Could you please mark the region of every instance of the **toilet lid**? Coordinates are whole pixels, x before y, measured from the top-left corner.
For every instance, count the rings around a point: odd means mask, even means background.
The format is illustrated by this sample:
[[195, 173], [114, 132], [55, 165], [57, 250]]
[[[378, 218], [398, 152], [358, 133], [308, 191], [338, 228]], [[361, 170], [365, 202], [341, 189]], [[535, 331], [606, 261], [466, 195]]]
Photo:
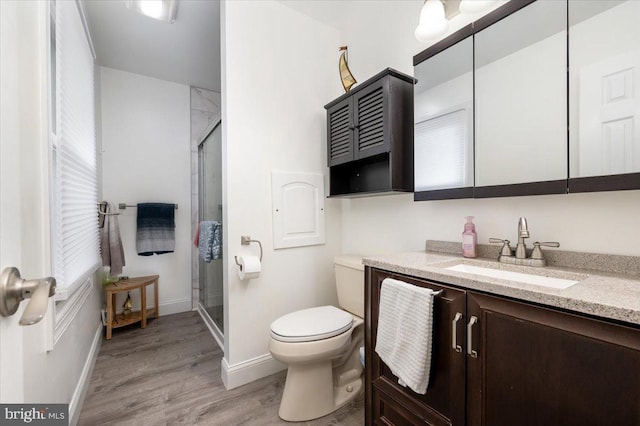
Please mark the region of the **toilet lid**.
[[323, 306], [297, 311], [283, 316], [274, 321], [271, 325], [271, 334], [274, 339], [284, 342], [303, 342], [326, 339], [343, 333], [351, 328], [353, 320], [352, 315], [333, 306]]

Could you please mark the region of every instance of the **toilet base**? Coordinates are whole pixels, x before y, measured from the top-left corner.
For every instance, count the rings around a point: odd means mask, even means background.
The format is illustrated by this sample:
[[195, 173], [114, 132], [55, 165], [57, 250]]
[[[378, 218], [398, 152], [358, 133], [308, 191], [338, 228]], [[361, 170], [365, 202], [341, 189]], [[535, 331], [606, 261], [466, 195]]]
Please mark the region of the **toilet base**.
[[311, 365], [297, 366], [293, 365], [289, 366], [284, 390], [278, 414], [284, 421], [306, 421], [325, 416], [345, 405], [358, 396], [362, 388], [362, 379], [361, 374], [347, 383], [338, 383], [338, 386], [334, 386], [334, 378], [331, 360]]

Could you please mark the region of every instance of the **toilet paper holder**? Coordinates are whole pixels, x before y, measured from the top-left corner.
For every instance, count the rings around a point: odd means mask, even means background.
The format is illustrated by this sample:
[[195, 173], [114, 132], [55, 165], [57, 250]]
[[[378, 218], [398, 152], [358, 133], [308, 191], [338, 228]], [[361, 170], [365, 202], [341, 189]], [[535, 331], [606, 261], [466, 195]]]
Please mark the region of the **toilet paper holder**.
[[[262, 260], [263, 254], [263, 250], [261, 242], [258, 240], [252, 240], [250, 236], [241, 236], [241, 245], [248, 245], [251, 243], [257, 243], [259, 246], [260, 250], [260, 254], [259, 258], [261, 262]], [[235, 262], [242, 270], [242, 266], [238, 261], [238, 260], [237, 256], [234, 256]]]

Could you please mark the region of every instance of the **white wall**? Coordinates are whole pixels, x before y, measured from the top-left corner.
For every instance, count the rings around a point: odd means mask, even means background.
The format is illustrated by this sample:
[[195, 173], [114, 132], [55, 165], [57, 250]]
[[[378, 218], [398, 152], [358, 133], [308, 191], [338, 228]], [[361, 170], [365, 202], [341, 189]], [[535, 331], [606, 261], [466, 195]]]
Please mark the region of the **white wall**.
[[[640, 190], [603, 193], [518, 197], [489, 199], [413, 202], [411, 194], [347, 200], [342, 201], [342, 248], [344, 252], [361, 252], [367, 254], [385, 253], [412, 250], [423, 250], [425, 239], [460, 241], [466, 215], [475, 215], [480, 243], [488, 243], [488, 237], [515, 239], [518, 216], [528, 217], [533, 241], [560, 241], [562, 249], [585, 252], [638, 255], [637, 240], [640, 236], [640, 231], [635, 225], [637, 213], [640, 209]], [[352, 69], [368, 69], [367, 75], [372, 75], [386, 65], [412, 74], [411, 57], [418, 52], [413, 34], [407, 31], [401, 32], [399, 28], [415, 28], [417, 20], [407, 13], [405, 21], [394, 21], [392, 25], [376, 25], [373, 21], [369, 30], [363, 31], [344, 30], [342, 34], [342, 41], [350, 46], [357, 46], [358, 53], [351, 56]], [[362, 20], [372, 20], [389, 10], [389, 2], [368, 2]], [[458, 14], [451, 22], [452, 30], [471, 22], [470, 18]], [[413, 7], [399, 1], [394, 7]]]
[[[190, 212], [191, 200], [190, 189], [191, 167], [190, 134], [190, 98], [188, 86], [108, 68], [101, 67], [103, 197], [116, 205], [120, 202], [134, 205], [140, 202], [157, 202], [176, 203], [180, 207], [176, 210], [175, 253], [149, 256], [138, 256], [136, 250], [136, 208], [127, 208], [118, 216], [126, 260], [123, 275], [132, 276], [159, 274], [159, 299], [161, 315], [191, 310], [191, 274], [190, 263], [192, 238]], [[139, 306], [138, 292], [132, 292], [134, 307]], [[148, 305], [153, 302], [148, 297]], [[153, 290], [148, 289], [150, 297]]]
[[[340, 42], [349, 46], [349, 66], [358, 82], [362, 82], [388, 66], [413, 76], [413, 56], [433, 43], [423, 43], [416, 40], [414, 35], [423, 2], [412, 0], [346, 0], [340, 2], [340, 8], [334, 7], [334, 2], [327, 2], [327, 8], [331, 8], [335, 14], [342, 14], [345, 18], [335, 26], [340, 30]], [[441, 39], [468, 24], [481, 15], [466, 15], [460, 14], [449, 20], [449, 30]], [[507, 1], [499, 0], [489, 7], [489, 12]], [[327, 19], [322, 16], [317, 19]]]
[[[223, 182], [225, 271], [225, 358], [223, 362], [223, 378], [228, 386], [232, 387], [282, 368], [271, 360], [268, 348], [270, 323], [283, 314], [307, 307], [336, 303], [332, 259], [341, 249], [340, 200], [328, 199], [325, 204], [327, 244], [298, 248], [273, 250], [270, 175], [272, 170], [328, 173], [326, 165], [326, 114], [323, 106], [341, 93], [337, 70], [339, 38], [336, 30], [274, 1], [229, 1], [222, 4], [222, 26]], [[263, 242], [264, 252], [261, 277], [244, 283], [238, 280], [234, 255], [257, 252], [257, 245], [240, 246], [240, 235], [248, 235]]]

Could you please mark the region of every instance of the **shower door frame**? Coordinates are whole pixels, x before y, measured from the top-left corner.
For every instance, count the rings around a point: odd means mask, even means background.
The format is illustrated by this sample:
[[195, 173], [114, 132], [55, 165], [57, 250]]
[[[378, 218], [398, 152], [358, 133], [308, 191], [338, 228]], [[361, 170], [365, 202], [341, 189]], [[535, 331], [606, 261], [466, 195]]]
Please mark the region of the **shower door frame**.
[[[203, 190], [203, 172], [204, 168], [203, 159], [204, 156], [200, 156], [200, 151], [202, 146], [218, 127], [222, 125], [222, 120], [220, 118], [210, 126], [197, 145], [198, 165], [197, 163], [198, 189], [198, 223], [204, 219], [201, 205], [202, 197], [204, 197]], [[202, 302], [199, 294], [198, 298], [197, 309], [203, 320], [209, 329], [212, 335], [218, 344], [220, 349], [224, 351], [224, 330], [221, 330], [216, 322], [210, 316]], [[198, 254], [198, 284], [199, 292], [203, 292], [203, 287], [201, 287], [201, 281], [204, 274], [204, 263]], [[223, 315], [226, 308], [224, 301], [224, 282], [222, 282], [223, 300]], [[225, 255], [224, 250], [221, 257], [224, 262]], [[222, 278], [224, 281], [224, 273]]]

